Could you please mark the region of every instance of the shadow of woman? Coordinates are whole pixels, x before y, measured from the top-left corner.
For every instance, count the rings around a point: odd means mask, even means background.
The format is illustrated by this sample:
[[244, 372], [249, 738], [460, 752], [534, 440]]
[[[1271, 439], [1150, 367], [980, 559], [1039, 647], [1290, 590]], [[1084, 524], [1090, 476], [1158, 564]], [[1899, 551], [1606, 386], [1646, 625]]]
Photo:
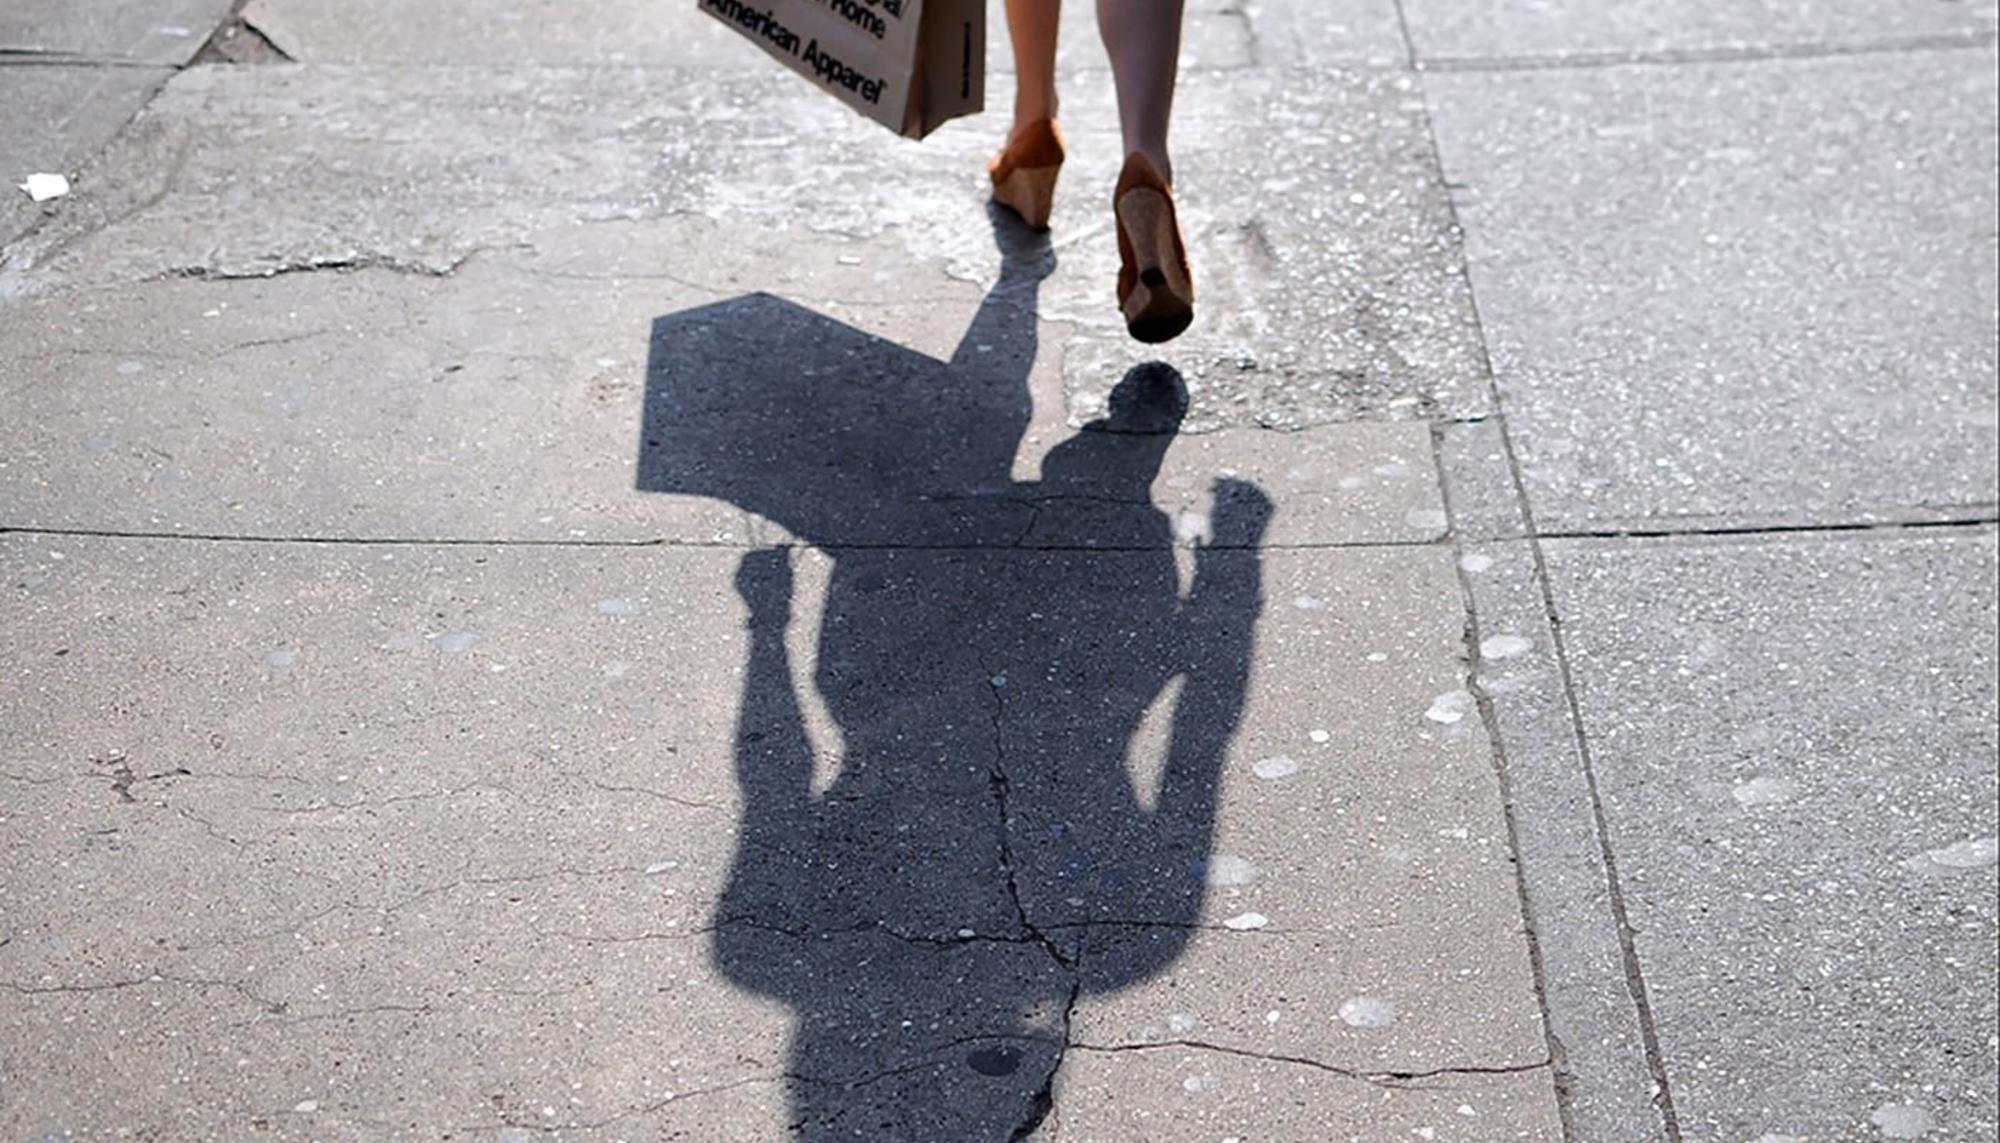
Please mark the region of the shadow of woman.
[[775, 521], [833, 558], [811, 681], [840, 732], [831, 785], [814, 791], [815, 754], [783, 632], [793, 617], [793, 580], [786, 550], [747, 553], [735, 577], [750, 619], [735, 755], [745, 815], [711, 947], [722, 972], [740, 987], [784, 1002], [798, 1018], [787, 1073], [797, 1138], [950, 1141], [1023, 1139], [1048, 1114], [1077, 999], [1155, 977], [1182, 951], [1202, 913], [1221, 769], [1242, 709], [1261, 594], [1259, 544], [1271, 505], [1248, 483], [1218, 482], [1211, 540], [1195, 551], [1192, 581], [1184, 594], [1169, 521], [1147, 495], [1187, 402], [1178, 374], [1160, 364], [1135, 368], [1115, 389], [1107, 415], [1051, 450], [1038, 483], [1012, 480], [1013, 456], [1027, 427], [1037, 285], [1054, 263], [1045, 240], [996, 217], [1004, 269], [949, 364], [936, 361], [763, 294], [662, 317], [653, 331], [639, 486], [720, 497]]

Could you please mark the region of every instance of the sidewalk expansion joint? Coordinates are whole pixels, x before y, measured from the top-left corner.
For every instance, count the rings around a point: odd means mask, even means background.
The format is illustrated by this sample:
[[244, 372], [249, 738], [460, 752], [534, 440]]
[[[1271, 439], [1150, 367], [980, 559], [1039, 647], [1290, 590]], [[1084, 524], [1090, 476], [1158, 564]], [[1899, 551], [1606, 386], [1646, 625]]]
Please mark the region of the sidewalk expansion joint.
[[[1668, 1143], [1681, 1143], [1682, 1136], [1659, 1036], [1609, 836], [1609, 826], [1584, 729], [1581, 706], [1525, 476], [1509, 425], [1469, 259], [1459, 258], [1457, 268], [1464, 287], [1492, 411], [1490, 418], [1497, 428], [1506, 477], [1530, 553], [1543, 619], [1551, 631], [1554, 657], [1569, 729], [1589, 800], [1589, 821], [1605, 871], [1604, 888], [1624, 976], [1623, 985], [1632, 1005], [1652, 1090], [1647, 1096]], [[1550, 1011], [1547, 968], [1520, 846], [1509, 761], [1491, 698], [1477, 682], [1479, 634], [1475, 596], [1461, 564], [1460, 579], [1466, 611], [1470, 683], [1488, 731], [1516, 873], [1516, 885], [1530, 966], [1543, 1009], [1543, 1024], [1558, 1112], [1567, 1141], [1583, 1143], [1577, 1119], [1576, 1098], [1562, 1079], [1567, 1057]], [[1450, 474], [1444, 455], [1444, 424], [1433, 428], [1433, 450], [1445, 502], [1449, 535], [1463, 547], [1465, 537], [1453, 522]], [[1450, 186], [1429, 98], [1419, 77], [1424, 135], [1441, 183]], [[1452, 234], [1465, 235], [1457, 197], [1447, 192], [1445, 200]], [[1415, 42], [1405, 21], [1405, 35], [1415, 61]]]
[[1992, 47], [1996, 42], [1995, 30], [1958, 31], [1840, 43], [1814, 43], [1722, 46], [1673, 49], [1595, 50], [1566, 54], [1532, 54], [1516, 56], [1413, 56], [1413, 68], [1425, 73], [1503, 73], [1507, 72], [1585, 70], [1624, 67], [1666, 67], [1717, 64], [1752, 64], [1906, 53], [1977, 50]]
[[[400, 536], [335, 536], [315, 534], [276, 535], [0, 525], [0, 539], [9, 536], [262, 545], [290, 545], [363, 548], [372, 547], [608, 550], [682, 549], [696, 551], [814, 550], [823, 552], [994, 553], [1148, 553], [1160, 551], [1160, 544], [1126, 544], [981, 544], [850, 542], [816, 544], [650, 538], [623, 539], [423, 538]], [[1211, 550], [1274, 553], [1304, 553], [1328, 551], [1366, 551], [1446, 548], [1453, 542], [1449, 534], [1421, 539], [1341, 540], [1249, 545], [1221, 541], [1203, 546]]]
[[175, 70], [173, 64], [119, 56], [102, 56], [58, 50], [29, 48], [0, 49], [0, 68], [67, 67], [80, 67], [170, 71]]
[[1542, 541], [1586, 541], [1595, 540], [1806, 536], [1815, 535], [1893, 535], [1904, 532], [1979, 530], [2000, 525], [2000, 514], [1993, 505], [1964, 505], [1967, 515], [1935, 519], [1898, 521], [1736, 525], [1594, 529], [1535, 532], [1532, 538]]
[[1414, 1071], [1392, 1070], [1363, 1070], [1330, 1064], [1308, 1057], [1265, 1052], [1196, 1040], [1169, 1040], [1135, 1044], [1098, 1045], [1078, 1042], [1068, 1045], [1074, 1050], [1098, 1054], [1142, 1053], [1165, 1050], [1193, 1050], [1267, 1062], [1300, 1066], [1353, 1081], [1391, 1090], [1427, 1089], [1433, 1080], [1528, 1074], [1548, 1070], [1552, 1065], [1550, 1060], [1520, 1064], [1481, 1066], [1474, 1065], [1445, 1067]]

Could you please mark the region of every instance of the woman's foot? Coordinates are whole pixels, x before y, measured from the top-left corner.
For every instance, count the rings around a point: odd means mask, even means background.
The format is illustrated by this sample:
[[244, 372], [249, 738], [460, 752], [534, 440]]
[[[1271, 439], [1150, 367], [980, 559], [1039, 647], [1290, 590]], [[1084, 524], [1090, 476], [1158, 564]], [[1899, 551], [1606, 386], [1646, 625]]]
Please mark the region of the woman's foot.
[[1169, 341], [1185, 331], [1193, 320], [1194, 288], [1170, 187], [1152, 162], [1136, 151], [1127, 157], [1115, 190], [1114, 201], [1121, 266], [1118, 283], [1118, 300], [1132, 338], [1148, 344]]
[[1003, 149], [989, 161], [994, 200], [1016, 212], [1029, 227], [1039, 230], [1047, 228], [1052, 211], [1055, 183], [1066, 154], [1066, 145], [1060, 130], [1052, 119], [1039, 119], [1016, 130]]

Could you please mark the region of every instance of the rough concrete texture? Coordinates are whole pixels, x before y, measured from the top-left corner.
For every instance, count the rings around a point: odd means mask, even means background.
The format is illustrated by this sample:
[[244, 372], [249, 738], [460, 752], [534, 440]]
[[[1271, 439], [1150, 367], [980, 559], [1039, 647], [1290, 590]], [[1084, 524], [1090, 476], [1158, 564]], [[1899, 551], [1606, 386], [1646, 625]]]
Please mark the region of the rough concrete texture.
[[1997, 444], [1993, 318], [2000, 301], [2000, 251], [1991, 222], [1996, 209], [1995, 55], [1980, 50], [1725, 65], [1429, 77], [1443, 160], [1460, 193], [1473, 276], [1528, 495], [1542, 530], [1670, 529], [1974, 517], [1993, 512]]
[[0, 249], [57, 207], [35, 204], [19, 189], [28, 176], [38, 173], [63, 174], [75, 186], [80, 182], [80, 167], [133, 117], [171, 72], [163, 68], [99, 68], [51, 65], [0, 69], [0, 105], [8, 109], [0, 121]]
[[[746, 238], [782, 228], [889, 242], [965, 281], [992, 282], [999, 261], [981, 201], [984, 157], [1003, 132], [993, 116], [948, 127], [922, 146], [904, 145], [782, 73], [748, 76], [592, 70], [483, 71], [289, 67], [204, 69], [179, 76], [102, 163], [116, 173], [17, 249], [1, 291], [169, 276], [259, 276], [319, 267], [378, 266], [432, 275], [571, 226], [703, 216]], [[1403, 75], [1314, 72], [1285, 78], [1190, 75], [1178, 130], [1185, 141], [1186, 224], [1201, 249], [1202, 320], [1174, 354], [1196, 397], [1190, 428], [1237, 424], [1292, 428], [1377, 414], [1478, 413], [1486, 401], [1469, 300], [1413, 81]], [[1073, 100], [1073, 153], [1054, 248], [1062, 268], [1041, 289], [1041, 317], [1069, 328], [1060, 341], [1073, 416], [1093, 418], [1117, 377], [1149, 356], [1125, 337], [1112, 294], [1118, 258], [1105, 204], [1120, 159], [1107, 92], [1086, 90]], [[1227, 141], [1244, 119], [1281, 123], [1299, 146], [1247, 155]], [[700, 275], [708, 251], [690, 260], [628, 259], [632, 273]]]
[[[1042, 473], [1046, 452], [1071, 434], [1062, 417], [1058, 352], [1036, 351], [1052, 327], [1034, 317], [1032, 276], [983, 296], [882, 241], [817, 240], [797, 231], [742, 235], [700, 218], [566, 228], [533, 236], [533, 248], [474, 259], [449, 279], [379, 270], [211, 282], [168, 277], [134, 289], [97, 288], [24, 300], [0, 336], [0, 391], [23, 414], [9, 425], [0, 482], [17, 523], [51, 528], [307, 537], [719, 542], [774, 541], [781, 533], [755, 529], [739, 508], [710, 499], [657, 495], [677, 479], [660, 458], [677, 449], [732, 450], [740, 504], [797, 496], [766, 462], [810, 445], [830, 456], [862, 440], [933, 466], [901, 490], [997, 505], [1011, 515], [973, 527], [849, 499], [816, 541], [1055, 546], [1132, 543], [1150, 519], [1145, 489], [1067, 488]], [[1157, 499], [1191, 540], [1203, 530], [1213, 481], [1226, 474], [1261, 483], [1284, 502], [1269, 539], [1281, 545], [1430, 540], [1444, 530], [1424, 426], [1335, 424], [1283, 439], [1240, 428], [1178, 438], [1162, 460]], [[976, 487], [952, 461], [953, 432], [1021, 441], [1008, 481]], [[801, 374], [817, 374], [827, 392], [815, 398], [794, 386]], [[896, 494], [878, 467], [873, 494]]]
[[[1538, 972], [1558, 1086], [1573, 1138], [1591, 1140], [1668, 1140], [1647, 1019], [1621, 936], [1625, 921], [1595, 809], [1595, 798], [1569, 701], [1568, 678], [1538, 576], [1537, 549], [1529, 542], [1466, 543], [1460, 565], [1472, 601], [1476, 655], [1474, 681], [1501, 755], [1510, 822], [1523, 890], [1524, 907], [1536, 941]], [[1459, 497], [1453, 496], [1454, 527], [1459, 527]]]
[[1180, 1143], [1268, 1138], [1336, 1143], [1371, 1143], [1376, 1140], [1496, 1141], [1545, 1138], [1546, 1075], [1536, 1069], [1517, 1074], [1436, 1077], [1423, 1080], [1349, 1076], [1303, 1067], [1271, 1075], [1252, 1058], [1180, 1045], [1153, 1048], [1073, 1051], [1058, 1089], [1057, 1110], [1042, 1137], [1049, 1143], [1092, 1143], [1099, 1140], [1127, 1139]]
[[1996, 838], [2000, 808], [2000, 688], [1992, 639], [1997, 606], [1995, 536], [1986, 529], [1937, 538], [1811, 537], [1775, 541], [1565, 542], [1549, 546], [1550, 567], [1598, 782], [1684, 1138], [1866, 1138], [1883, 1122], [1929, 1128], [1885, 1138], [1985, 1139], [1996, 1130]]
[[127, 0], [117, 3], [93, 3], [74, 0], [10, 0], [0, 12], [0, 54], [57, 59], [81, 59], [174, 66], [189, 63], [232, 7], [232, 0]]
[[1260, 64], [1277, 67], [1323, 66], [1335, 61], [1374, 66], [1401, 66], [1407, 61], [1409, 49], [1404, 37], [1397, 0], [1243, 0], [1241, 6], [1251, 29], [1256, 57]]
[[1913, 44], [1991, 42], [1996, 12], [1995, 0], [1739, 0], [1724, 4], [1685, 0], [1543, 0], [1513, 4], [1506, 0], [1402, 0], [1417, 58], [1432, 66], [1494, 66], [1494, 61], [1574, 58], [1673, 57], [1698, 54], [1755, 56], [1773, 53], [1878, 50]]
[[[1416, 1097], [1341, 1101], [1340, 1121], [1367, 1135], [1441, 1103], [1421, 1082], [1459, 1070], [1534, 1073], [1546, 1062], [1482, 735], [1425, 719], [1427, 695], [1461, 685], [1457, 623], [1431, 604], [1453, 573], [1440, 548], [1304, 557], [1210, 552], [1194, 561], [1190, 610], [1153, 608], [1177, 576], [1170, 549], [1112, 554], [855, 552], [785, 561], [768, 553], [229, 544], [44, 537], [5, 540], [6, 659], [24, 673], [8, 699], [6, 915], [8, 1135], [264, 1129], [280, 1137], [617, 1124], [652, 1137], [715, 1137], [704, 1092], [731, 1089], [729, 1137], [772, 1138], [787, 1107], [820, 1139], [889, 1117], [888, 1138], [997, 1138], [1027, 1117], [1065, 1044], [1201, 1039], [1233, 1052], [1258, 1083], [1344, 1068]], [[1546, 1085], [1493, 1091], [1508, 1122], [1554, 1138], [1554, 1102]], [[113, 1049], [132, 1060], [117, 1077], [96, 1075], [94, 1061]], [[1247, 1106], [1232, 1112], [1263, 1133], [1288, 1129]], [[1160, 680], [1188, 655], [1195, 672], [1161, 692]]]
[[[608, 0], [593, 5], [589, 19], [578, 19], [572, 6], [539, 0], [249, 0], [242, 17], [295, 60], [319, 63], [405, 63], [458, 65], [673, 64], [756, 71], [769, 66], [762, 54], [716, 22], [666, 13], [658, 0]], [[1189, 0], [1185, 8], [1182, 65], [1190, 69], [1244, 68], [1254, 65], [1399, 64], [1407, 56], [1393, 0]], [[1108, 69], [1093, 3], [1071, 1], [1063, 10], [1064, 35], [1057, 55], [1061, 72], [1076, 77]], [[999, 78], [1013, 71], [1011, 44], [1004, 32], [1003, 4], [990, 0], [988, 73]], [[1005, 109], [1009, 97], [1004, 83], [988, 85], [988, 105]]]
[[[1994, 123], [1990, 2], [1440, 5], [1423, 0], [1193, 0], [1174, 130], [1178, 190], [1202, 302], [1194, 331], [1162, 349], [1128, 344], [1113, 305], [1116, 114], [1088, 3], [1073, 2], [1060, 65], [1072, 153], [1046, 239], [985, 208], [984, 160], [1005, 131], [1010, 59], [996, 20], [987, 113], [908, 144], [821, 98], [681, 1], [250, 0], [242, 42], [291, 53], [217, 50], [186, 66], [106, 148], [117, 117], [68, 66], [122, 94], [165, 74], [131, 59], [0, 52], [0, 92], [43, 92], [3, 138], [62, 150], [79, 186], [0, 251], [0, 1138], [574, 1140], [1536, 1140], [1555, 1143], [1983, 1138], [1992, 1135], [1994, 871]], [[147, 28], [163, 7], [83, 0], [7, 9], [39, 42], [71, 28]], [[1618, 529], [1743, 532], [1733, 540], [1559, 538]], [[1924, 521], [1828, 538], [1801, 527]]]

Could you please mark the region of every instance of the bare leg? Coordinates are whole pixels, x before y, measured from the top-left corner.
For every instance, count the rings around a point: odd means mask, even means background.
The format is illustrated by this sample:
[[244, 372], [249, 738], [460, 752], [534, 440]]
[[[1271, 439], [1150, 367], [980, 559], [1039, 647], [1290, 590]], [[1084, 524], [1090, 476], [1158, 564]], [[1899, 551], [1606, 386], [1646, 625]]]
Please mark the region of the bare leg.
[[1114, 72], [1125, 151], [1144, 155], [1167, 182], [1173, 181], [1167, 139], [1177, 72], [1183, 0], [1096, 0], [1100, 30]]
[[1017, 82], [1013, 130], [1016, 134], [1023, 128], [1040, 120], [1054, 118], [1057, 112], [1056, 56], [1061, 0], [1006, 0], [1006, 17], [1016, 60]]

